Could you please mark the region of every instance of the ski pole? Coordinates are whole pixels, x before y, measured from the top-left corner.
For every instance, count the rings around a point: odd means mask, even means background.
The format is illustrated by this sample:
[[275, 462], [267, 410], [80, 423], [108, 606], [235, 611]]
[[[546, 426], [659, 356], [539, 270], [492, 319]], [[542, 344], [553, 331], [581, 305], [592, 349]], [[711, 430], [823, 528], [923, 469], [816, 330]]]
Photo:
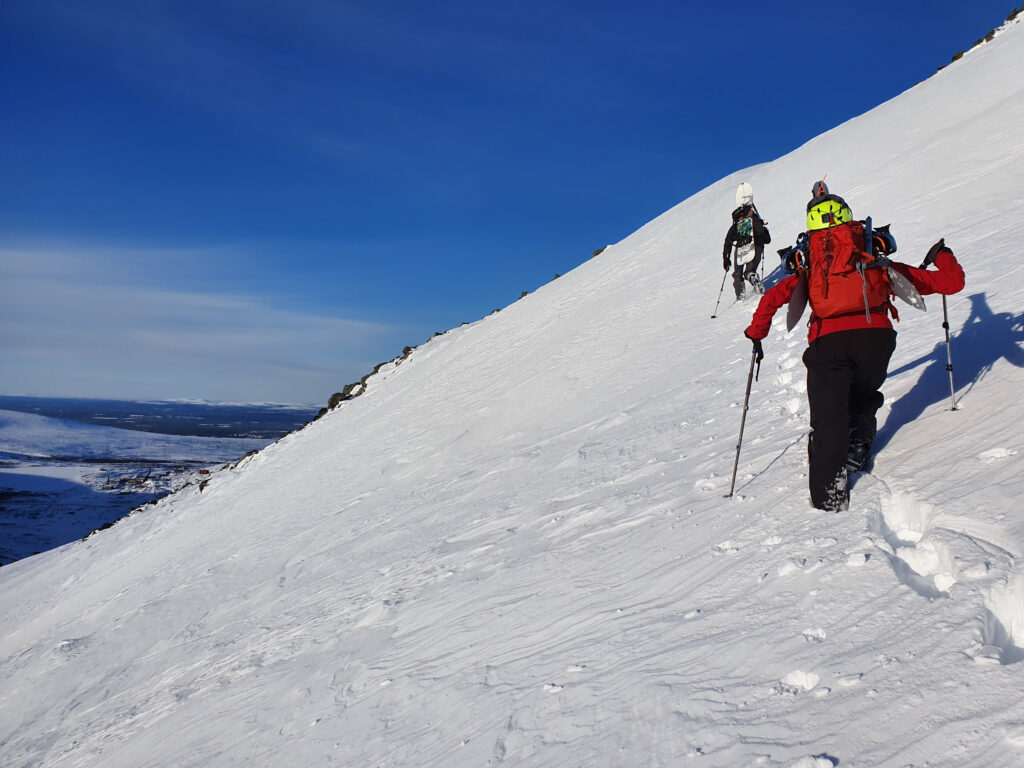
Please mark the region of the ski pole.
[[[729, 269], [725, 269], [722, 282], [716, 303], [715, 309], [710, 319], [715, 319], [717, 315], [717, 311], [724, 288], [724, 285], [729, 273]], [[738, 250], [738, 245], [733, 245], [733, 260], [732, 264], [734, 265], [736, 254]]]
[[947, 362], [946, 369], [949, 375], [951, 394], [951, 410], [955, 411], [958, 410], [956, 402], [953, 374], [953, 366], [951, 352], [951, 343], [950, 338], [948, 316], [946, 295], [942, 295], [942, 299], [944, 319], [942, 324], [945, 332], [945, 337], [947, 349]]
[[[718, 306], [722, 299], [722, 293], [725, 289], [725, 280], [729, 275], [729, 271], [727, 268], [722, 276], [722, 287], [718, 291], [718, 301], [715, 302], [715, 311], [711, 313], [711, 318], [714, 319], [718, 314]], [[739, 246], [732, 246], [732, 257], [734, 261], [736, 257], [736, 250]]]
[[744, 400], [739, 436], [736, 448], [736, 454], [729, 493], [725, 495], [725, 499], [731, 497], [734, 491], [745, 424], [745, 420], [749, 404], [749, 400], [752, 382], [755, 377], [755, 361], [757, 365], [758, 377], [759, 375], [759, 365], [760, 361], [763, 357], [763, 353], [759, 342], [755, 342], [751, 357], [750, 367], [748, 375]]
[[715, 309], [712, 315], [711, 314], [711, 319], [715, 319], [717, 315], [717, 311], [724, 288], [725, 281], [728, 275], [728, 270], [726, 270], [723, 276], [722, 282], [716, 303]]
[[[946, 369], [949, 374], [951, 394], [951, 410], [955, 411], [958, 410], [956, 403], [954, 382], [953, 375], [953, 366], [951, 352], [951, 344], [949, 328], [947, 302], [946, 295], [942, 295], [943, 311], [943, 325], [947, 349], [947, 362]], [[921, 269], [925, 269], [930, 265], [945, 246], [944, 241], [942, 237], [929, 251], [925, 259], [919, 267]]]

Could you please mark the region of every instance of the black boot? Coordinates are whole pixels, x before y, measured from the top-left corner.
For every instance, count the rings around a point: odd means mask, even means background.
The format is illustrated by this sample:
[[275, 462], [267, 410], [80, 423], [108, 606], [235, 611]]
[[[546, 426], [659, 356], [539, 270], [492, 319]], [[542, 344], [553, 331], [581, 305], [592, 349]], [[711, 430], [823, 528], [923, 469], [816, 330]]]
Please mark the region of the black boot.
[[844, 467], [837, 475], [833, 483], [828, 489], [826, 498], [821, 508], [827, 511], [839, 512], [849, 509], [849, 491], [847, 486], [848, 478], [847, 469]]
[[816, 468], [819, 463], [815, 456], [815, 435], [813, 431], [808, 435], [809, 479], [811, 505], [818, 509], [837, 512], [848, 509], [849, 504], [848, 473], [847, 466], [843, 466], [829, 479], [820, 477], [820, 468]]
[[870, 471], [872, 462], [871, 449], [871, 443], [858, 440], [851, 440], [846, 461], [846, 465], [848, 472], [853, 472]]

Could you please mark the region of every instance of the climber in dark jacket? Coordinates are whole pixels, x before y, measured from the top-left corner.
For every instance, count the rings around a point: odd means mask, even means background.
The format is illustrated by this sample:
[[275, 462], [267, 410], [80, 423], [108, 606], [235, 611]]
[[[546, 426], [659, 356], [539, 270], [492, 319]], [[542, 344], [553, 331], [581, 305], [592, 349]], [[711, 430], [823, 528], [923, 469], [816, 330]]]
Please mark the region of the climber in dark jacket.
[[771, 243], [771, 237], [768, 228], [756, 211], [752, 203], [743, 203], [732, 212], [732, 223], [726, 235], [723, 248], [723, 267], [727, 272], [730, 268], [734, 245], [744, 246], [750, 242], [750, 235], [744, 236], [740, 234], [741, 220], [748, 219], [752, 226], [752, 235], [754, 246], [753, 257], [745, 263], [741, 263], [738, 257], [733, 273], [733, 283], [737, 300], [742, 299], [745, 293], [744, 288], [745, 283], [752, 285], [758, 293], [762, 292], [761, 284], [756, 272], [761, 260], [765, 244]]

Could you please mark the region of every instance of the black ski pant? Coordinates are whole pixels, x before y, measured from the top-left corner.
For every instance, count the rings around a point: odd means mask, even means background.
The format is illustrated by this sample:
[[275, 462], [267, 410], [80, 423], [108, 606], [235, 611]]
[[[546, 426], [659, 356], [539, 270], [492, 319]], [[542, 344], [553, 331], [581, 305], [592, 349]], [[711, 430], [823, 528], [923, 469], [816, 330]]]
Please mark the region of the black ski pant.
[[756, 272], [762, 258], [763, 247], [757, 247], [755, 250], [755, 256], [751, 261], [744, 264], [736, 263], [733, 272], [733, 280], [734, 288], [737, 299], [743, 297], [746, 276]]
[[809, 404], [811, 433], [808, 444], [809, 460], [809, 486], [812, 504], [820, 509], [835, 509], [837, 489], [845, 497], [846, 458], [851, 439], [871, 442], [875, 432], [875, 415], [885, 399], [879, 390], [887, 375], [888, 364], [896, 344], [896, 331], [890, 328], [844, 330], [821, 336], [811, 343], [802, 357], [807, 370], [807, 392]]

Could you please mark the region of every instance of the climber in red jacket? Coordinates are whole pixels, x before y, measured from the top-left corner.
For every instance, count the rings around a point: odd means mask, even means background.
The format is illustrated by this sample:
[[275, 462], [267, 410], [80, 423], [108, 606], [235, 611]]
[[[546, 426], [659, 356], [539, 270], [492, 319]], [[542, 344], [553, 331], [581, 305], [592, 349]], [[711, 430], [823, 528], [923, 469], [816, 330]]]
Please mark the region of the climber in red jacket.
[[879, 389], [887, 376], [888, 363], [895, 348], [896, 334], [889, 316], [898, 317], [890, 299], [893, 294], [887, 266], [909, 281], [921, 295], [958, 293], [965, 285], [964, 271], [942, 239], [931, 247], [920, 269], [887, 258], [895, 249], [895, 243], [887, 228], [880, 228], [869, 249], [865, 242], [872, 232], [854, 219], [843, 198], [829, 194], [823, 182], [817, 182], [807, 209], [808, 233], [799, 237], [797, 248], [783, 249], [789, 270], [794, 272], [764, 294], [744, 335], [753, 342], [756, 355], [763, 356], [761, 341], [767, 336], [775, 312], [790, 300], [795, 290], [805, 291], [812, 311], [803, 361], [806, 367], [811, 431], [808, 443], [810, 497], [815, 508], [838, 511], [849, 507], [848, 472], [867, 468], [876, 427], [875, 415], [885, 399]]

